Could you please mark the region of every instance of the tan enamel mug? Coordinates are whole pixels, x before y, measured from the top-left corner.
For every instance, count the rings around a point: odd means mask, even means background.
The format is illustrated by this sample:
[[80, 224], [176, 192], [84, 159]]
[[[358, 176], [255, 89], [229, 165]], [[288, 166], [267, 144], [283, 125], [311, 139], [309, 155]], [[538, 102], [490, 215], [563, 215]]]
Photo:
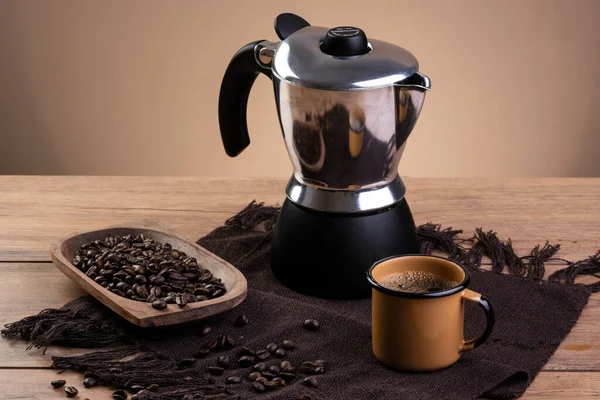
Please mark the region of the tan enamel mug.
[[[441, 257], [425, 255], [408, 255], [387, 258], [376, 263], [367, 271], [367, 277], [372, 287], [372, 347], [375, 357], [391, 368], [406, 371], [432, 371], [447, 367], [457, 362], [463, 352], [472, 350], [484, 343], [491, 333], [494, 323], [494, 311], [489, 300], [482, 295], [468, 289], [470, 279], [467, 271], [457, 263]], [[425, 293], [415, 293], [393, 290], [380, 285], [382, 278], [389, 274], [408, 271], [426, 271], [459, 283], [454, 287], [444, 291]], [[487, 319], [487, 327], [481, 336], [468, 340], [464, 339], [464, 301], [477, 304], [483, 308]]]

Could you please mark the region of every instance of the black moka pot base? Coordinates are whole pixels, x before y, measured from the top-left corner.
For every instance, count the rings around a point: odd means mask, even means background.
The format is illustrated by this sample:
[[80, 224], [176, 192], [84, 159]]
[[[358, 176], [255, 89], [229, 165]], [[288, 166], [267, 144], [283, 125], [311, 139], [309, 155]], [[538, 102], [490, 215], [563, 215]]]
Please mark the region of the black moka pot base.
[[282, 284], [297, 292], [318, 297], [343, 299], [364, 298], [371, 296], [371, 288], [366, 277], [366, 272], [376, 261], [393, 255], [414, 254], [419, 252], [419, 244], [415, 223], [405, 198], [389, 208], [370, 213], [350, 214], [323, 213], [303, 208], [286, 199], [282, 207], [275, 229], [271, 255], [271, 266], [274, 274]]

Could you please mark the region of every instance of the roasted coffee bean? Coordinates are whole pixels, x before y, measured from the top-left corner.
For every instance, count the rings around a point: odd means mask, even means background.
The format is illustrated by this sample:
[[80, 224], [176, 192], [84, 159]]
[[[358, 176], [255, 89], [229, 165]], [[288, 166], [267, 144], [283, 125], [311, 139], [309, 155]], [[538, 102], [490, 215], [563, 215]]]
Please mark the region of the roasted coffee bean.
[[146, 302], [151, 303], [152, 303], [157, 300], [157, 296], [155, 294], [151, 293], [146, 299]]
[[279, 375], [279, 377], [283, 379], [287, 382], [289, 382], [296, 378], [296, 374], [294, 374], [287, 372], [281, 372]]
[[280, 377], [276, 377], [272, 379], [272, 382], [276, 383], [278, 387], [282, 387], [286, 386], [286, 383], [284, 379]]
[[230, 349], [234, 347], [235, 347], [235, 342], [233, 338], [231, 336], [227, 335], [222, 335], [217, 339], [218, 341], [218, 347], [221, 349]]
[[302, 383], [307, 386], [315, 388], [318, 386], [318, 381], [316, 377], [310, 376], [312, 377], [307, 377], [303, 379]]
[[189, 358], [187, 359], [183, 359], [179, 362], [179, 366], [185, 368], [187, 368], [193, 365], [196, 361], [194, 358]]
[[224, 368], [220, 367], [212, 366], [208, 368], [209, 373], [216, 376], [221, 375], [224, 373]]
[[268, 368], [269, 371], [275, 374], [279, 374], [281, 371], [279, 367], [275, 365], [273, 365]]
[[52, 380], [51, 383], [52, 387], [56, 389], [61, 388], [66, 384], [66, 381], [64, 380]]
[[279, 385], [275, 382], [271, 381], [266, 381], [268, 382], [264, 382], [263, 384], [267, 390], [275, 390], [278, 386]]
[[163, 300], [168, 304], [175, 304], [175, 297], [171, 296], [166, 296], [168, 297], [164, 297]]
[[273, 343], [271, 343], [267, 345], [266, 348], [269, 352], [274, 353], [278, 348], [277, 344]]
[[284, 340], [282, 343], [281, 347], [287, 350], [292, 350], [296, 347], [294, 342], [290, 340]]
[[119, 374], [123, 372], [123, 370], [119, 368], [113, 367], [114, 368], [110, 368], [109, 372], [113, 374]]
[[160, 386], [157, 384], [151, 384], [147, 386], [147, 389], [150, 391], [156, 391]]
[[199, 358], [204, 358], [210, 354], [210, 350], [208, 349], [202, 349], [198, 351], [194, 354], [194, 357]]
[[320, 326], [319, 322], [315, 319], [306, 319], [303, 324], [303, 327], [308, 330], [314, 331], [318, 330]]
[[227, 356], [220, 356], [217, 360], [217, 364], [222, 367], [224, 368], [228, 368], [229, 367], [231, 362], [229, 357]]
[[261, 376], [255, 380], [257, 381], [255, 382], [258, 382], [262, 384], [263, 384], [268, 381], [266, 377]]
[[201, 301], [221, 296], [227, 291], [222, 281], [200, 266], [195, 258], [187, 256], [184, 252], [174, 248], [168, 243], [157, 242], [150, 238], [144, 238], [140, 235], [125, 235], [121, 236], [109, 236], [103, 239], [84, 243], [76, 252], [72, 260], [75, 266], [100, 285], [118, 295], [137, 301], [147, 301], [151, 304], [155, 300], [169, 298], [169, 302], [175, 302], [178, 296], [185, 295], [179, 303], [184, 306], [187, 297], [187, 303]]
[[262, 392], [266, 391], [266, 388], [262, 383], [258, 382], [254, 382], [253, 381], [252, 386], [256, 392]]
[[285, 360], [280, 363], [279, 366], [281, 370], [286, 371], [292, 367], [292, 363], [291, 365], [290, 361]]
[[90, 377], [83, 379], [83, 385], [85, 388], [89, 388], [97, 386], [98, 382], [96, 378]]
[[276, 377], [278, 375], [268, 371], [264, 371], [263, 373], [262, 371], [262, 375], [266, 378], [270, 380]]
[[270, 353], [269, 351], [265, 350], [260, 350], [256, 352], [256, 357], [260, 360], [265, 360], [269, 358], [271, 354]]
[[239, 358], [237, 362], [238, 364], [239, 365], [243, 367], [247, 367], [253, 364], [254, 362], [254, 358], [251, 356], [243, 356]]
[[242, 347], [240, 351], [240, 355], [248, 355], [254, 357], [255, 357], [256, 353], [255, 351], [245, 346], [243, 347]]
[[126, 392], [122, 390], [117, 390], [112, 393], [112, 399], [115, 400], [123, 400], [127, 399], [128, 396]]
[[69, 386], [65, 388], [64, 391], [67, 397], [72, 398], [77, 396], [78, 395], [78, 391], [75, 387], [71, 386]]
[[259, 362], [253, 366], [253, 370], [255, 371], [262, 372], [266, 370], [267, 368], [267, 364], [263, 362]]
[[243, 314], [239, 316], [235, 319], [234, 326], [239, 327], [241, 327], [246, 325], [250, 322], [249, 321], [246, 315]]
[[238, 384], [242, 382], [242, 379], [238, 376], [231, 376], [227, 378], [226, 381], [227, 384]]
[[159, 310], [163, 310], [167, 308], [167, 304], [164, 300], [160, 299], [153, 301], [152, 303], [152, 307], [155, 309]]
[[251, 381], [255, 381], [262, 376], [261, 372], [255, 371], [248, 375], [248, 379]]
[[206, 347], [207, 349], [212, 350], [216, 349], [218, 346], [218, 341], [219, 340], [215, 339], [211, 341], [206, 345]]
[[189, 300], [187, 294], [183, 294], [179, 296], [178, 295], [175, 299], [176, 303], [179, 307], [185, 307], [187, 304]]
[[146, 388], [145, 387], [141, 385], [132, 385], [130, 388], [130, 389], [133, 393], [137, 393], [142, 390]]
[[209, 326], [205, 326], [195, 334], [199, 335], [198, 336], [204, 337], [208, 335], [211, 331], [213, 329]]
[[285, 350], [280, 348], [281, 349], [277, 349], [275, 353], [275, 356], [279, 358], [283, 358], [287, 355], [286, 354]]

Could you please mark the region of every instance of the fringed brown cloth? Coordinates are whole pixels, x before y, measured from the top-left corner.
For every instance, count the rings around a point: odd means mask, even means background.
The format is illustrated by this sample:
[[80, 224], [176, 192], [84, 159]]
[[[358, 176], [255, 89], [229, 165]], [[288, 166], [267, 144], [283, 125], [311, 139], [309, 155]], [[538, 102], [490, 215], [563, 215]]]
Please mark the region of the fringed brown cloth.
[[[252, 202], [246, 209], [197, 242], [238, 267], [245, 275], [250, 287], [246, 301], [236, 308], [200, 325], [188, 325], [159, 330], [142, 330], [129, 324], [88, 296], [73, 301], [59, 310], [44, 310], [39, 314], [8, 325], [1, 333], [7, 338], [18, 337], [31, 342], [31, 347], [58, 346], [96, 348], [113, 345], [111, 349], [92, 352], [83, 356], [53, 357], [53, 366], [59, 370], [77, 370], [97, 378], [100, 384], [117, 388], [156, 385], [152, 391], [145, 390], [133, 397], [137, 399], [298, 399], [303, 395], [322, 400], [373, 399], [465, 399], [482, 397], [501, 399], [516, 398], [523, 393], [575, 324], [591, 293], [600, 290], [600, 283], [588, 285], [575, 284], [576, 277], [581, 274], [600, 276], [600, 251], [583, 261], [573, 262], [554, 258], [560, 246], [547, 243], [536, 247], [528, 255], [520, 256], [514, 252], [511, 241], [501, 242], [495, 232], [477, 229], [472, 237], [465, 237], [462, 231], [427, 223], [418, 228], [423, 253], [440, 253], [460, 262], [471, 270], [473, 290], [486, 294], [494, 303], [496, 310], [496, 328], [488, 342], [474, 351], [465, 354], [455, 365], [438, 372], [413, 374], [395, 372], [383, 366], [373, 357], [370, 347], [370, 299], [341, 301], [312, 298], [296, 293], [282, 286], [272, 275], [269, 264], [269, 255], [272, 233], [279, 209]], [[286, 358], [298, 367], [303, 361], [326, 359], [327, 373], [318, 376], [319, 387], [311, 388], [301, 384], [303, 373], [282, 388], [264, 393], [256, 393], [246, 378], [252, 367], [231, 366], [221, 377], [207, 375], [207, 367], [216, 365], [217, 356], [228, 355], [235, 360], [242, 346], [261, 350], [270, 342], [280, 343], [284, 338], [296, 342], [297, 349], [289, 352]], [[483, 317], [476, 308], [466, 306], [466, 337], [473, 337], [483, 329]], [[228, 334], [235, 342], [234, 348], [217, 350], [202, 358], [193, 358], [207, 343]], [[567, 266], [544, 281], [544, 264], [550, 260], [564, 261]], [[319, 331], [311, 332], [302, 328], [302, 320], [315, 317], [321, 324]], [[251, 320], [247, 326], [235, 328], [232, 323], [242, 312]], [[244, 377], [245, 383], [226, 386], [225, 379], [233, 374]], [[480, 271], [483, 256], [491, 258], [493, 272]], [[212, 326], [212, 332], [204, 338], [197, 334], [206, 323]], [[268, 364], [282, 360], [270, 358]]]

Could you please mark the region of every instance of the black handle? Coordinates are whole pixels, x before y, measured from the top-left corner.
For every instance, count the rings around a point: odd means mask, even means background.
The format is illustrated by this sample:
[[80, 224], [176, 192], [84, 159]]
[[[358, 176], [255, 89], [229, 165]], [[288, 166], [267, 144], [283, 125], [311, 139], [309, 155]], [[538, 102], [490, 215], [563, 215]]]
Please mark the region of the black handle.
[[259, 40], [248, 44], [241, 48], [232, 58], [225, 72], [221, 85], [219, 97], [219, 122], [222, 141], [227, 155], [234, 157], [240, 154], [250, 143], [246, 118], [248, 98], [252, 86], [258, 75], [262, 73], [271, 78], [271, 68], [262, 68], [255, 59], [255, 46], [263, 40]]
[[479, 306], [484, 310], [486, 317], [486, 327], [484, 333], [474, 341], [474, 348], [478, 347], [486, 341], [490, 335], [493, 329], [495, 322], [495, 313], [492, 305], [490, 301], [486, 297], [482, 295], [478, 302]]

